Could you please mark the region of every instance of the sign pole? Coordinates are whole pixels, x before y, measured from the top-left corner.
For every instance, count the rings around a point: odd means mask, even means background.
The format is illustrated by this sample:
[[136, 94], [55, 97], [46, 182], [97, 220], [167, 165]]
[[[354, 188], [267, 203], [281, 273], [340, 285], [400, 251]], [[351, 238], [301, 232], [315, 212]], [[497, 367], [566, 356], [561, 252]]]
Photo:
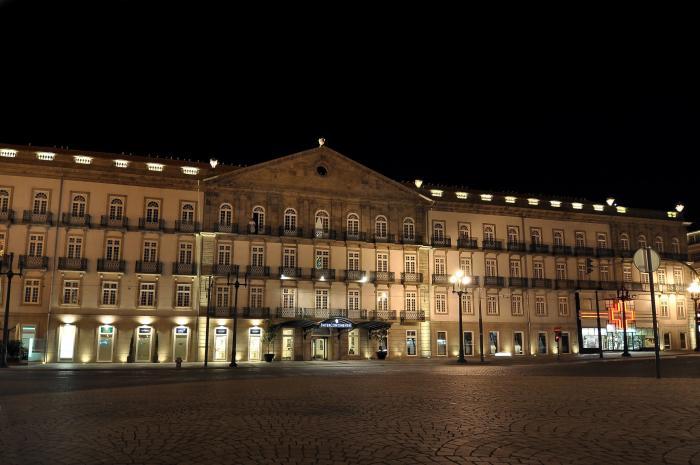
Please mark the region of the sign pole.
[[651, 248], [647, 245], [646, 252], [646, 268], [648, 273], [650, 286], [651, 305], [652, 313], [652, 319], [654, 339], [656, 368], [656, 375], [657, 379], [661, 379], [660, 366], [659, 341], [655, 300], [654, 286], [652, 264]]

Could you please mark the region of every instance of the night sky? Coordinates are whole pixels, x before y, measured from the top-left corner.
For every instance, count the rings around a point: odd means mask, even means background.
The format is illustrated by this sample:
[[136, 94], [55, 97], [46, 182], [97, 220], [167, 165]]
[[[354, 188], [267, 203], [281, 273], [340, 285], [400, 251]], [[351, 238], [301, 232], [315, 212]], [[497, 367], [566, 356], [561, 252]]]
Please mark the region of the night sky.
[[585, 85], [590, 75], [577, 72], [576, 78], [556, 82], [540, 79], [549, 69], [533, 57], [510, 50], [511, 56], [470, 55], [468, 68], [424, 42], [389, 38], [366, 47], [338, 37], [350, 29], [339, 26], [329, 30], [329, 18], [291, 39], [278, 27], [272, 46], [263, 29], [247, 36], [238, 29], [247, 19], [234, 15], [226, 25], [212, 10], [145, 11], [128, 2], [105, 2], [106, 8], [86, 10], [95, 20], [86, 22], [78, 15], [63, 15], [55, 6], [41, 15], [17, 2], [2, 2], [0, 8], [8, 38], [14, 29], [26, 35], [26, 20], [32, 19], [40, 45], [25, 41], [6, 54], [0, 132], [0, 142], [51, 146], [208, 160], [211, 156], [230, 164], [252, 164], [317, 146], [317, 138], [325, 137], [328, 146], [395, 179], [462, 185], [466, 187], [583, 198], [601, 203], [610, 193], [624, 206], [672, 210], [678, 200], [686, 204], [685, 218], [700, 220], [700, 210], [691, 189], [695, 175], [690, 165], [698, 156], [700, 117], [696, 92], [686, 93], [680, 86], [600, 86]]

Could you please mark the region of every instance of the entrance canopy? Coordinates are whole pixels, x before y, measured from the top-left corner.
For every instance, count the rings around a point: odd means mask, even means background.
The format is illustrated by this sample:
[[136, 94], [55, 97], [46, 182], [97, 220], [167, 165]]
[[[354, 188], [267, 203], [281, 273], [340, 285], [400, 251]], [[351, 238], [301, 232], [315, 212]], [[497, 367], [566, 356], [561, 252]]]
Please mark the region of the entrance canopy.
[[323, 329], [328, 330], [332, 328], [340, 330], [348, 330], [356, 328], [363, 329], [370, 331], [388, 329], [391, 327], [391, 323], [384, 321], [368, 321], [356, 323], [346, 318], [335, 317], [317, 322], [312, 320], [300, 319], [281, 322], [272, 326], [271, 330], [275, 331], [279, 328], [286, 327], [301, 328], [307, 331], [315, 329]]

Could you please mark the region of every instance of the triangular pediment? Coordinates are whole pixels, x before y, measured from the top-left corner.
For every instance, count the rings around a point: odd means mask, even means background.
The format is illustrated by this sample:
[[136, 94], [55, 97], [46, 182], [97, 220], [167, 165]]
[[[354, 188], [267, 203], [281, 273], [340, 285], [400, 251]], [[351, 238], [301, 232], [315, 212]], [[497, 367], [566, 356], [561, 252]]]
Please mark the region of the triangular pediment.
[[312, 149], [243, 168], [215, 177], [207, 182], [208, 189], [247, 189], [256, 191], [279, 192], [296, 192], [326, 197], [406, 202], [430, 201], [412, 189], [381, 174], [325, 146]]

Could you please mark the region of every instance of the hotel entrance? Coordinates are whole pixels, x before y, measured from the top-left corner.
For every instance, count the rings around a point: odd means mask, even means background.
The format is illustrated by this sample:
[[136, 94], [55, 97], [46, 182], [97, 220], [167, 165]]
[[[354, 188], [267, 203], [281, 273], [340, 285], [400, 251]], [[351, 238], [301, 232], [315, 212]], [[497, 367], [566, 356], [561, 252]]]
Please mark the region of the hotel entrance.
[[282, 360], [294, 360], [294, 328], [283, 328], [282, 349]]
[[137, 327], [136, 355], [135, 362], [150, 362], [151, 360], [152, 336], [153, 328], [145, 326]]
[[188, 348], [189, 332], [188, 328], [184, 326], [179, 326], [174, 329], [174, 342], [173, 357], [175, 361], [178, 357], [182, 359], [182, 361], [187, 361]]
[[248, 361], [261, 361], [261, 328], [250, 328], [249, 332], [248, 347]]
[[328, 360], [328, 337], [312, 337], [312, 360]]

